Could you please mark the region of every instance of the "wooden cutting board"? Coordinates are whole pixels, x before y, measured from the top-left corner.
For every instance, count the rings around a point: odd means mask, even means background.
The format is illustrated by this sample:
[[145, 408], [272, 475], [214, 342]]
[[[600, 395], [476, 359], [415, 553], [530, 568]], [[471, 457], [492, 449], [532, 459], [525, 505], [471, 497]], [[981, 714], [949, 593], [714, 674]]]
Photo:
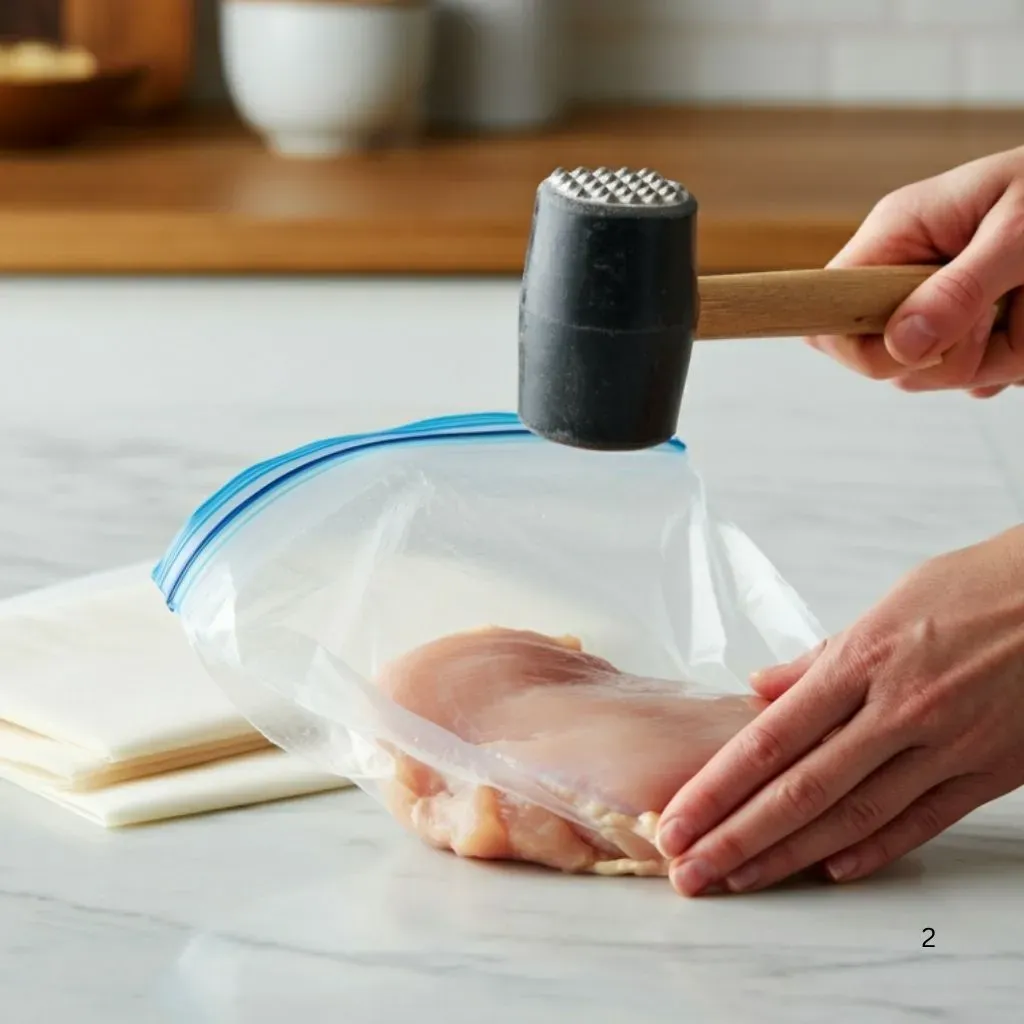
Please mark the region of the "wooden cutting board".
[[83, 46], [93, 52], [100, 61], [122, 64], [139, 64], [147, 68], [147, 75], [129, 102], [130, 109], [141, 115], [162, 112], [177, 106], [184, 98], [192, 71], [195, 25], [195, 0], [61, 0], [61, 37], [66, 44]]

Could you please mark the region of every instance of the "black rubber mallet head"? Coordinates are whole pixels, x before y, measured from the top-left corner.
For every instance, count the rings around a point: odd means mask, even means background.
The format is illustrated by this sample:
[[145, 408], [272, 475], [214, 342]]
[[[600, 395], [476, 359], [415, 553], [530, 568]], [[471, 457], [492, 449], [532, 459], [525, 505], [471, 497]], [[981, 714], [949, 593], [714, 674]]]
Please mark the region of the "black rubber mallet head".
[[897, 307], [939, 267], [911, 266], [789, 271], [697, 277], [695, 257], [697, 202], [683, 186], [649, 170], [580, 169], [554, 172], [538, 189], [521, 293], [519, 321], [519, 416], [528, 428], [551, 441], [580, 448], [615, 451], [649, 448], [668, 440], [676, 431], [694, 338], [797, 337], [810, 334], [880, 334]]
[[613, 450], [646, 448], [664, 442], [676, 429], [697, 318], [697, 289], [694, 258], [697, 203], [682, 186], [651, 171], [579, 170], [554, 172], [538, 189], [520, 301], [519, 350], [519, 416], [528, 428], [550, 440], [578, 447]]

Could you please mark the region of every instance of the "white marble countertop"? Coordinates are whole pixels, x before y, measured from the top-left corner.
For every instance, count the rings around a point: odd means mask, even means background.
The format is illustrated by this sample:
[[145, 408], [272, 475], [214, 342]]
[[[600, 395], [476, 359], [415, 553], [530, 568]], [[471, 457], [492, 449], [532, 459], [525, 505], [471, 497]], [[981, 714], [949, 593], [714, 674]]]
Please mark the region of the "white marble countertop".
[[[110, 834], [9, 787], [0, 789], [0, 1017], [6, 1024], [196, 1022], [538, 1022], [876, 1022], [1017, 1020], [1024, 1004], [1024, 792], [989, 805], [875, 880], [847, 888], [801, 885], [754, 896], [683, 901], [661, 880], [580, 879], [458, 861], [408, 839], [363, 793], [350, 792]], [[0, 282], [0, 595], [155, 554], [195, 504], [243, 463], [318, 436], [456, 409], [512, 407], [515, 392], [514, 283], [205, 282]], [[716, 503], [756, 540], [832, 629], [839, 629], [919, 560], [1024, 520], [1024, 391], [982, 405], [956, 395], [917, 397], [852, 378], [794, 341], [703, 344], [695, 357], [682, 429]]]

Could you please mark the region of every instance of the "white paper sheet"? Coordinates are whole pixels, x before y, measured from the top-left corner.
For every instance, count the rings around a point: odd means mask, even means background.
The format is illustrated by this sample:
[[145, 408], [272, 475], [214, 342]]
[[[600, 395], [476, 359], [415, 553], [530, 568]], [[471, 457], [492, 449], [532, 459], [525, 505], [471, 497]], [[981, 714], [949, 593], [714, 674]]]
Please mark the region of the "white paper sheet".
[[30, 771], [43, 777], [56, 788], [72, 791], [85, 791], [111, 784], [162, 772], [177, 770], [267, 748], [272, 745], [262, 735], [255, 733], [224, 741], [200, 744], [160, 753], [149, 757], [112, 762], [88, 751], [23, 729], [6, 722], [0, 722], [0, 765], [7, 765], [16, 770]]
[[[256, 733], [208, 676], [149, 576], [148, 564], [55, 587], [0, 603], [0, 720], [94, 756], [96, 763], [113, 763], [148, 758], [171, 751], [251, 737]], [[7, 756], [0, 744], [0, 757]]]
[[275, 749], [237, 712], [206, 673], [150, 578], [148, 564], [81, 579], [0, 602], [0, 777], [107, 828], [137, 824], [348, 787], [349, 782]]
[[344, 780], [317, 770], [300, 759], [274, 748], [197, 767], [135, 780], [85, 793], [74, 793], [54, 787], [36, 774], [0, 764], [0, 777], [107, 828], [135, 825], [345, 788], [351, 785]]

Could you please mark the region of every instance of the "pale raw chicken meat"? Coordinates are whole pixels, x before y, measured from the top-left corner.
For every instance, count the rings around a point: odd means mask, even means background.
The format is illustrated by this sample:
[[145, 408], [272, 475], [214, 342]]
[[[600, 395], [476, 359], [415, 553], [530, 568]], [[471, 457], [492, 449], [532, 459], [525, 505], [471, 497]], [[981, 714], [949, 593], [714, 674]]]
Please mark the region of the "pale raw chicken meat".
[[455, 781], [393, 748], [397, 772], [385, 791], [390, 813], [428, 843], [466, 857], [526, 861], [573, 873], [664, 875], [668, 867], [653, 845], [658, 817], [676, 791], [765, 706], [759, 698], [739, 696], [712, 698], [687, 696], [681, 683], [627, 676], [606, 661], [584, 652], [577, 639], [495, 628], [448, 636], [417, 648], [385, 667], [377, 683], [396, 703], [478, 747], [493, 751], [537, 780], [545, 790], [570, 805], [587, 827], [488, 785], [469, 785]]

